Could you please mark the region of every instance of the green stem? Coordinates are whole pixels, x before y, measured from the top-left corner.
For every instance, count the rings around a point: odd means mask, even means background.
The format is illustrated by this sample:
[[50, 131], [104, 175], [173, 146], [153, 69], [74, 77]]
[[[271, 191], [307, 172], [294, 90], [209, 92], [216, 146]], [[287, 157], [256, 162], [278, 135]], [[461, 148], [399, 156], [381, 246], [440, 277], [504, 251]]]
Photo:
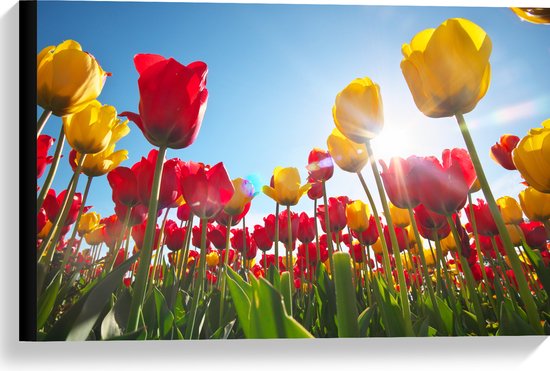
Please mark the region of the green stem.
[[160, 191], [161, 180], [163, 169], [163, 165], [167, 148], [165, 147], [160, 147], [157, 157], [149, 204], [148, 217], [144, 240], [138, 266], [134, 289], [134, 295], [131, 303], [128, 324], [126, 328], [127, 333], [138, 330], [140, 312], [144, 300], [146, 289], [154, 239], [157, 215], [158, 200]]
[[[194, 292], [192, 301], [190, 323], [189, 321], [186, 333], [187, 338], [191, 339], [193, 338], [197, 320], [197, 316], [199, 301], [200, 301], [199, 297], [202, 297], [202, 294], [205, 277], [206, 255], [206, 234], [208, 219], [204, 218], [201, 218], [201, 247], [199, 265], [199, 270], [197, 279], [195, 283]], [[197, 336], [198, 339], [198, 333]]]
[[334, 272], [333, 253], [333, 244], [330, 226], [329, 210], [328, 207], [326, 187], [326, 182], [324, 181], [322, 182], [323, 190], [324, 212], [325, 226], [327, 238], [328, 252], [329, 261], [331, 273], [331, 276]]
[[61, 125], [61, 129], [57, 139], [57, 143], [52, 162], [45, 180], [41, 188], [37, 201], [37, 213], [41, 208], [45, 198], [53, 182], [61, 157], [65, 141], [65, 136], [64, 132], [63, 125]]
[[409, 336], [414, 336], [412, 325], [412, 322], [405, 278], [399, 250], [398, 242], [393, 223], [390, 214], [389, 207], [384, 190], [380, 175], [378, 171], [375, 159], [370, 141], [366, 141], [366, 146], [372, 170], [376, 183], [389, 230], [393, 253], [397, 270], [401, 301], [401, 307], [405, 322], [405, 333]]
[[372, 196], [369, 190], [365, 180], [360, 170], [357, 174], [369, 201], [375, 219], [375, 223], [381, 244], [382, 244], [382, 251], [384, 272], [388, 283], [388, 289], [395, 293], [395, 289], [393, 284], [389, 284], [394, 281], [393, 280], [390, 261], [387, 244], [383, 231], [378, 212], [376, 205]]
[[279, 204], [278, 202], [276, 203], [275, 220], [274, 243], [275, 251], [275, 268], [276, 266], [278, 272], [279, 264], [279, 252], [278, 248], [279, 240]]
[[157, 253], [155, 255], [151, 278], [149, 276], [150, 284], [148, 287], [147, 296], [152, 290], [152, 288], [155, 281], [156, 273], [158, 266], [157, 267], [159, 258], [162, 259], [163, 249], [164, 243], [163, 245], [164, 233], [165, 227], [168, 214], [170, 208], [166, 208], [161, 226], [156, 248]]
[[489, 208], [499, 231], [500, 236], [509, 259], [518, 284], [519, 291], [521, 298], [524, 302], [529, 321], [537, 333], [542, 335], [544, 333], [537, 307], [529, 289], [528, 284], [521, 269], [521, 263], [514, 248], [503, 219], [495, 200], [484, 172], [472, 138], [466, 123], [462, 114], [458, 113], [456, 117], [458, 123], [466, 145], [470, 154], [474, 167], [484, 195]]
[[314, 211], [313, 216], [314, 218], [315, 232], [316, 250], [317, 262], [320, 262], [321, 259], [320, 254], [319, 235], [318, 231], [317, 214], [317, 199], [314, 199]]
[[287, 205], [287, 220], [288, 238], [287, 253], [288, 259], [287, 268], [290, 274], [291, 286], [291, 290], [290, 311], [290, 316], [294, 315], [293, 314], [292, 295], [294, 289], [294, 272], [292, 258], [292, 236], [291, 215], [290, 206]]
[[44, 110], [41, 115], [37, 122], [37, 138], [39, 137], [46, 123], [52, 114], [52, 111], [50, 110]]
[[187, 222], [186, 227], [186, 232], [183, 245], [183, 256], [180, 262], [179, 270], [178, 275], [178, 286], [181, 285], [182, 280], [184, 276], [187, 266], [188, 255], [189, 251], [189, 245], [192, 231], [193, 223], [193, 214], [191, 213]]

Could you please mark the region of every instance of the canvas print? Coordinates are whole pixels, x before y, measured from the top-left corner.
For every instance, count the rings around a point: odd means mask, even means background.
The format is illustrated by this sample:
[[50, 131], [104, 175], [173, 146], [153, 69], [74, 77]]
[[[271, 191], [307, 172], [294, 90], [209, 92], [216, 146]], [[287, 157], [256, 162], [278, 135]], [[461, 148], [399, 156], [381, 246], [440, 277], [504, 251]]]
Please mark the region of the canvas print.
[[550, 48], [550, 8], [497, 8], [250, 4], [73, 2], [41, 1], [37, 3], [36, 106], [36, 337], [39, 341], [220, 339], [550, 335]]

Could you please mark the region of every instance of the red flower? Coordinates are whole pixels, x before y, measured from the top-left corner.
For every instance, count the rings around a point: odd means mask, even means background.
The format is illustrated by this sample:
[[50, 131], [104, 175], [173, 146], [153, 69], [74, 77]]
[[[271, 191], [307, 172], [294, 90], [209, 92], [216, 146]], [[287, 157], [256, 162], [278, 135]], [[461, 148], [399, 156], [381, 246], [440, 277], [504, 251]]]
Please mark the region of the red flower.
[[124, 248], [120, 248], [116, 255], [114, 263], [114, 267], [117, 267], [124, 262], [126, 258], [125, 256], [125, 252]]
[[462, 208], [465, 204], [468, 192], [476, 178], [474, 167], [467, 151], [463, 149], [456, 149], [449, 150], [443, 150], [442, 163], [434, 157], [415, 158], [413, 167], [409, 175], [416, 186], [419, 201], [433, 212], [445, 215], [449, 215]]
[[306, 212], [302, 212], [299, 216], [299, 225], [297, 238], [303, 243], [307, 243], [313, 241], [315, 238], [315, 225], [316, 221], [314, 217], [309, 217]]
[[[345, 227], [347, 223], [346, 214], [346, 207], [349, 202], [348, 198], [344, 196], [341, 196], [337, 198], [331, 197], [328, 201], [328, 208], [329, 220], [331, 232], [335, 232], [340, 231]], [[326, 233], [325, 216], [325, 205], [320, 205], [317, 209], [317, 217], [319, 220], [323, 231]]]
[[306, 167], [308, 171], [309, 175], [308, 181], [311, 180], [314, 182], [321, 182], [329, 180], [333, 176], [334, 166], [332, 158], [328, 151], [323, 150], [319, 148], [314, 148], [310, 153], [308, 159], [308, 164]]
[[186, 227], [178, 227], [177, 223], [172, 220], [168, 220], [165, 225], [164, 231], [165, 237], [165, 244], [169, 250], [173, 251], [177, 251], [183, 248], [186, 232]]
[[361, 246], [363, 245], [356, 243], [358, 244], [351, 244], [351, 246], [349, 246], [349, 251], [350, 255], [354, 258], [355, 262], [359, 263], [363, 262], [363, 256], [364, 246]]
[[156, 146], [177, 149], [184, 148], [192, 144], [197, 137], [206, 108], [208, 95], [206, 87], [207, 65], [200, 61], [191, 63], [187, 66], [181, 64], [172, 58], [166, 59], [160, 55], [148, 54], [137, 54], [134, 58], [134, 63], [139, 75], [138, 83], [140, 95], [139, 114], [124, 111], [120, 116], [125, 116], [136, 123], [150, 143]]
[[[198, 226], [194, 226], [192, 230], [192, 245], [198, 248], [202, 247], [201, 246], [202, 223]], [[206, 237], [206, 249], [210, 248], [210, 241], [208, 238], [208, 231], [213, 228], [212, 224], [207, 224]]]
[[431, 211], [423, 205], [421, 204], [414, 208], [414, 217], [417, 224], [418, 230], [420, 235], [425, 238], [432, 240], [436, 240], [436, 235], [440, 240], [450, 234], [450, 227], [447, 222], [446, 217], [440, 214]]
[[[471, 264], [470, 268], [473, 274], [474, 278], [477, 282], [481, 281], [483, 279], [483, 275], [481, 266], [477, 263], [472, 265]], [[484, 268], [487, 278], [490, 282], [492, 284], [494, 280], [495, 276], [493, 271], [490, 267], [484, 266]]]
[[543, 222], [524, 222], [519, 225], [525, 237], [525, 241], [530, 248], [542, 250], [545, 248], [547, 241], [547, 237], [545, 228]]
[[207, 271], [206, 274], [207, 281], [211, 284], [216, 284], [217, 280], [217, 276], [213, 273], [209, 271]]
[[223, 225], [219, 224], [215, 226], [213, 226], [207, 230], [207, 239], [213, 244], [216, 249], [221, 250], [225, 250], [226, 243], [227, 227]]
[[227, 227], [227, 225], [229, 222], [229, 218], [231, 217], [231, 226], [234, 226], [240, 223], [244, 217], [245, 217], [249, 210], [252, 202], [248, 202], [244, 207], [243, 211], [240, 214], [231, 216], [225, 212], [223, 209], [219, 212], [215, 218], [215, 221], [219, 224], [223, 225]]
[[275, 231], [275, 215], [271, 214], [269, 214], [269, 215], [263, 218], [264, 222], [265, 230], [270, 240], [271, 239], [274, 243], [275, 241], [275, 235], [274, 237]]
[[38, 213], [37, 216], [37, 233], [39, 233], [43, 229], [46, 224], [48, 220], [48, 218], [46, 212], [44, 208], [41, 208]]
[[[138, 204], [132, 208], [129, 221], [129, 227], [139, 224], [143, 223], [147, 218], [148, 208], [142, 204]], [[125, 219], [128, 208], [122, 204], [116, 203], [114, 209], [115, 213], [120, 220], [124, 220]]]
[[[235, 250], [231, 249], [229, 249], [228, 258], [228, 264], [231, 264], [236, 261], [237, 257]], [[225, 250], [221, 250], [221, 260], [225, 262]]]
[[312, 178], [308, 176], [307, 181], [312, 185], [308, 191], [307, 192], [308, 197], [312, 200], [320, 199], [323, 195], [323, 186], [322, 182], [316, 182], [311, 179]]
[[472, 209], [477, 227], [477, 231], [480, 235], [491, 236], [497, 235], [499, 233], [498, 228], [493, 218], [490, 210], [488, 206], [484, 200], [478, 199], [478, 204], [469, 205], [465, 208], [465, 212], [467, 215], [468, 219], [472, 224], [471, 215], [471, 211]]
[[[492, 238], [488, 236], [480, 235], [478, 237], [480, 245], [480, 248], [484, 256], [489, 256], [494, 259], [496, 259], [496, 254], [491, 239]], [[502, 241], [499, 236], [494, 236], [497, 248], [501, 255], [507, 255], [503, 245]], [[475, 242], [473, 243], [474, 247], [475, 247]]]
[[[267, 268], [264, 264], [264, 260], [263, 256], [261, 260], [260, 259], [260, 264], [264, 269], [268, 269], [270, 265], [276, 266], [275, 265], [275, 256], [272, 254], [266, 254], [265, 256], [265, 260], [267, 264]], [[285, 262], [285, 258], [281, 256], [279, 257], [278, 268], [280, 272], [287, 270], [286, 269]]]
[[250, 269], [256, 278], [266, 277], [265, 276], [264, 271], [261, 267], [260, 265], [256, 264]]
[[48, 152], [55, 140], [51, 137], [47, 135], [40, 135], [37, 139], [37, 178], [40, 178], [43, 174], [47, 165], [53, 162], [53, 156], [48, 156]]
[[[141, 251], [144, 240], [145, 232], [147, 224], [147, 219], [142, 223], [134, 226], [131, 231], [131, 235], [135, 242], [137, 249]], [[153, 250], [157, 249], [158, 245], [158, 241], [160, 233], [160, 230], [157, 224], [155, 226], [155, 234], [153, 244]]]
[[[138, 190], [138, 182], [135, 171], [127, 167], [119, 166], [107, 174], [107, 179], [113, 191], [112, 198], [115, 203], [119, 203], [125, 206], [134, 206], [139, 203], [140, 200]], [[144, 204], [147, 205], [148, 201]]]
[[189, 162], [182, 165], [182, 178], [181, 182], [183, 195], [192, 212], [200, 218], [210, 219], [216, 216], [230, 200], [234, 193], [234, 188], [225, 168], [221, 162], [211, 168], [201, 163]]
[[[43, 203], [43, 207], [49, 220], [53, 223], [56, 219], [59, 213], [62, 206], [67, 193], [67, 189], [62, 191], [56, 196], [55, 190], [49, 189], [47, 194], [45, 198]], [[71, 225], [75, 222], [78, 215], [78, 212], [81, 206], [82, 196], [80, 193], [75, 193], [72, 202], [69, 206], [70, 208], [66, 219], [64, 225], [66, 227]], [[87, 212], [91, 207], [84, 207], [83, 213]]]
[[[408, 234], [405, 228], [398, 227], [394, 227], [395, 232], [397, 239], [399, 251], [404, 251], [408, 246], [409, 242], [408, 238]], [[384, 235], [389, 254], [393, 254], [393, 247], [390, 237], [390, 232], [387, 224], [384, 228]]]
[[352, 235], [366, 245], [372, 245], [378, 240], [379, 236], [378, 230], [376, 224], [376, 220], [372, 214], [369, 219], [368, 228], [360, 233], [352, 230]]
[[[158, 202], [158, 211], [168, 207], [172, 207], [181, 195], [181, 190], [180, 186], [181, 162], [179, 159], [171, 159], [164, 162], [161, 180]], [[149, 153], [147, 158], [142, 157], [141, 161], [135, 164], [132, 169], [137, 179], [139, 199], [141, 203], [148, 206], [151, 194], [155, 168], [158, 154], [158, 150], [153, 149]]]
[[191, 209], [187, 203], [185, 203], [177, 208], [177, 218], [181, 221], [185, 221], [186, 223], [189, 219], [191, 214]]
[[[231, 246], [237, 251], [242, 253], [245, 248], [245, 243], [247, 251], [251, 244], [251, 236], [249, 232], [248, 227], [246, 227], [245, 231], [243, 236], [243, 229], [239, 228], [231, 229], [232, 237], [230, 238]], [[242, 239], [245, 238], [245, 240]]]
[[115, 215], [111, 215], [111, 216], [104, 218], [100, 220], [100, 224], [103, 224], [104, 226], [103, 230], [104, 240], [107, 246], [112, 249], [115, 245], [117, 241], [120, 241], [123, 237], [123, 225], [121, 220]]
[[[308, 243], [303, 243], [298, 246], [297, 253], [298, 257], [303, 257], [301, 258], [306, 259], [306, 250], [309, 255], [309, 259], [310, 265], [315, 265], [317, 261], [316, 243], [310, 242]], [[304, 263], [306, 263], [305, 260]]]
[[254, 226], [254, 230], [252, 233], [252, 237], [255, 241], [258, 248], [259, 249], [264, 252], [268, 251], [272, 248], [273, 244], [272, 238], [268, 235], [267, 230], [266, 228], [260, 225], [256, 225]]
[[410, 176], [410, 175], [415, 163], [419, 158], [415, 156], [412, 156], [406, 159], [395, 157], [390, 160], [389, 168], [383, 160], [379, 160], [383, 170], [384, 171], [380, 174], [383, 181], [385, 189], [392, 203], [399, 208], [405, 209], [416, 207], [419, 203], [417, 191], [419, 186], [417, 177]]
[[131, 286], [132, 282], [132, 278], [130, 277], [125, 277], [124, 279], [123, 277], [123, 282], [126, 287], [129, 288]]
[[520, 138], [514, 135], [505, 134], [501, 136], [499, 142], [492, 146], [490, 150], [490, 156], [493, 160], [504, 168], [508, 170], [516, 170], [516, 167], [512, 159], [512, 152], [516, 147], [520, 140]]
[[[279, 241], [283, 243], [288, 248], [289, 231], [288, 230], [288, 215], [287, 210], [283, 210], [279, 215]], [[290, 211], [291, 227], [292, 251], [295, 247], [295, 242], [298, 236], [299, 225], [300, 221], [298, 214]]]

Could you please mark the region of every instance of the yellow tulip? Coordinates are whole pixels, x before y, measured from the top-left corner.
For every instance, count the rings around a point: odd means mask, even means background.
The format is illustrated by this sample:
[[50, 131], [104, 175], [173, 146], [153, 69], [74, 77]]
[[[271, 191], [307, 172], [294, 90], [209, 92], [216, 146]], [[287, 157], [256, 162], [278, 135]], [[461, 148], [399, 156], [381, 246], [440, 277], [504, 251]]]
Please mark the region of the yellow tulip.
[[452, 116], [459, 113], [467, 113], [474, 109], [480, 99], [484, 97], [489, 86], [491, 71], [489, 61], [493, 43], [482, 28], [467, 19], [456, 18], [447, 20], [436, 29], [428, 29], [420, 32], [413, 38], [410, 44], [403, 44], [402, 49], [403, 59], [401, 63], [401, 69], [418, 109], [427, 116], [435, 118]]
[[237, 178], [232, 181], [235, 191], [232, 197], [223, 210], [228, 214], [233, 216], [241, 214], [244, 210], [246, 204], [247, 204], [253, 199], [254, 195], [254, 188], [251, 182], [242, 178]]
[[410, 225], [410, 219], [409, 215], [408, 210], [399, 208], [394, 205], [390, 202], [389, 205], [390, 216], [395, 226], [403, 228], [409, 225]]
[[273, 181], [274, 187], [267, 186], [263, 186], [262, 191], [269, 197], [284, 206], [291, 206], [296, 205], [301, 197], [311, 188], [311, 184], [307, 183], [302, 186], [300, 176], [297, 168], [291, 167], [286, 168], [276, 167], [273, 174]]
[[518, 232], [519, 226], [510, 224], [506, 224], [506, 228], [510, 237], [512, 241], [513, 246], [521, 246], [522, 244], [521, 235], [519, 230]]
[[529, 187], [520, 192], [519, 197], [521, 207], [523, 211], [527, 217], [530, 221], [537, 221], [544, 222], [550, 219], [550, 194], [540, 192], [533, 187]]
[[517, 169], [529, 185], [541, 192], [550, 193], [550, 119], [546, 119], [542, 124], [542, 128], [532, 128], [529, 132], [518, 144], [512, 153], [513, 157], [513, 161]]
[[504, 220], [505, 224], [519, 224], [523, 221], [523, 217], [522, 210], [518, 202], [513, 198], [508, 196], [504, 196], [496, 200], [498, 206], [500, 207], [500, 211]]
[[[95, 177], [104, 175], [120, 165], [122, 161], [128, 159], [128, 150], [122, 150], [114, 151], [116, 145], [110, 145], [105, 150], [95, 154], [87, 154], [83, 163], [82, 171], [86, 176]], [[75, 164], [77, 164], [80, 159], [81, 155], [76, 153]]]
[[550, 8], [514, 8], [514, 7], [510, 9], [520, 18], [525, 21], [536, 24], [550, 24]]
[[481, 185], [477, 177], [476, 178], [474, 182], [470, 188], [469, 191], [469, 193], [475, 193], [481, 190]]
[[48, 235], [49, 234], [53, 224], [48, 220], [47, 219], [46, 223], [42, 229], [37, 235], [37, 239], [45, 239]]
[[369, 225], [370, 214], [368, 205], [360, 200], [356, 200], [346, 206], [346, 218], [348, 227], [352, 230], [357, 232], [361, 232], [367, 229]]
[[103, 228], [102, 226], [98, 226], [98, 227], [89, 232], [84, 235], [85, 240], [88, 245], [97, 245], [105, 241], [104, 240]]
[[63, 121], [64, 129], [67, 140], [73, 149], [82, 154], [92, 154], [100, 152], [106, 149], [109, 145], [113, 136], [120, 137], [126, 135], [129, 130], [127, 126], [127, 121], [118, 120], [116, 110], [113, 106], [105, 105], [102, 106], [98, 101], [93, 101], [82, 110], [77, 113], [63, 117]]
[[87, 213], [82, 215], [80, 218], [77, 231], [81, 236], [95, 229], [99, 226], [100, 219], [101, 219], [100, 215], [96, 212], [89, 212]]
[[368, 161], [368, 155], [366, 145], [353, 142], [346, 137], [336, 128], [335, 128], [327, 139], [327, 144], [328, 150], [333, 159], [340, 168], [345, 171], [355, 173], [361, 171]]
[[107, 74], [92, 55], [83, 51], [79, 43], [72, 40], [67, 40], [56, 47], [50, 46], [43, 49], [37, 56], [37, 103], [46, 110], [52, 111], [54, 115], [61, 116], [76, 113], [98, 97], [103, 87]]
[[383, 254], [383, 246], [379, 237], [376, 242], [372, 245], [371, 246], [372, 250], [377, 254], [379, 255]]
[[428, 248], [423, 250], [427, 266], [432, 266], [432, 267], [436, 265], [436, 257], [432, 251], [432, 250]]
[[341, 133], [349, 139], [357, 143], [365, 143], [369, 140], [374, 138], [383, 128], [383, 105], [379, 86], [367, 77], [355, 79], [336, 96], [335, 103], [332, 110], [334, 123]]
[[209, 267], [216, 267], [219, 263], [219, 255], [216, 251], [212, 251], [206, 255], [206, 262]]
[[457, 247], [456, 242], [452, 233], [449, 233], [446, 237], [440, 240], [440, 244], [441, 246], [442, 252], [444, 255], [449, 251], [455, 251]]
[[407, 232], [410, 250], [410, 251], [414, 253], [414, 250], [416, 250], [416, 244], [417, 246], [416, 237], [412, 225], [409, 225], [405, 227], [405, 228]]

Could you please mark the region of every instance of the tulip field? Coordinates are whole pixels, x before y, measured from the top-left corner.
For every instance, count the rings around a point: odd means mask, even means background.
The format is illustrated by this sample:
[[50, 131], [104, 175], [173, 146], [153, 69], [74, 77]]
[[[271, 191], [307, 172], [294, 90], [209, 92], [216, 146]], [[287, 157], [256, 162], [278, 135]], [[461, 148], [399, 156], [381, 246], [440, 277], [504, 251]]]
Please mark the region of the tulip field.
[[[468, 116], [484, 98], [491, 84], [494, 46], [490, 35], [481, 26], [466, 18], [451, 18], [402, 40], [402, 62], [393, 72], [404, 82], [403, 88], [427, 121], [450, 117], [457, 123], [448, 127], [449, 135], [458, 136], [464, 145], [427, 156], [380, 158], [373, 143], [393, 123], [384, 121], [384, 91], [367, 69], [362, 77], [349, 76], [349, 83], [333, 93], [331, 135], [288, 167], [275, 167], [263, 185], [240, 174], [229, 174], [226, 162], [208, 164], [192, 160], [186, 153], [200, 135], [209, 100], [208, 75], [216, 72], [208, 60], [185, 63], [154, 53], [137, 53], [133, 59], [137, 80], [124, 88], [140, 92], [137, 112], [123, 111], [101, 101], [101, 93], [112, 77], [85, 44], [69, 38], [51, 46], [37, 45], [37, 156], [36, 307], [36, 334], [41, 341], [387, 337], [550, 335], [550, 119], [533, 123], [523, 137], [499, 132], [491, 148], [476, 147]], [[489, 164], [522, 177], [521, 193], [496, 198], [480, 158], [490, 157]], [[517, 22], [523, 20], [533, 27], [550, 27], [550, 9], [512, 8]], [[359, 198], [332, 192], [336, 168], [352, 175], [363, 196]], [[132, 131], [141, 134], [153, 148], [131, 154], [118, 143]], [[258, 197], [268, 197], [272, 209], [257, 221], [251, 215]], [[100, 215], [89, 200], [94, 197], [110, 204], [112, 215]], [[62, 189], [54, 183], [60, 172], [69, 172], [70, 178]], [[57, 137], [43, 133], [55, 125], [51, 117], [61, 118]], [[95, 186], [99, 178], [107, 179], [108, 193]], [[299, 202], [309, 205], [307, 213], [296, 208]], [[301, 177], [298, 168], [307, 170], [307, 178]], [[71, 147], [69, 155], [62, 156], [63, 148]]]

